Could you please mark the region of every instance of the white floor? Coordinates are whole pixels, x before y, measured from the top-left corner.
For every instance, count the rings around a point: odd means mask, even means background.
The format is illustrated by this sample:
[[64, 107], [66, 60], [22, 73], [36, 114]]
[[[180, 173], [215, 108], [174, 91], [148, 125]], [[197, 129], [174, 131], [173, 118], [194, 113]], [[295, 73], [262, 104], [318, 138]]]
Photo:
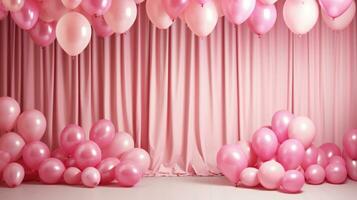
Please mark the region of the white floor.
[[348, 200], [357, 199], [357, 182], [349, 180], [346, 184], [340, 185], [325, 184], [321, 185], [305, 185], [302, 192], [298, 194], [287, 194], [277, 191], [267, 191], [260, 188], [256, 189], [242, 188], [232, 186], [222, 177], [145, 177], [135, 188], [121, 188], [114, 185], [106, 186], [102, 186], [92, 189], [87, 188], [63, 185], [43, 185], [39, 183], [26, 183], [16, 188], [12, 189], [0, 185], [0, 200], [140, 200], [213, 200], [220, 199], [224, 200], [275, 199], [290, 199], [295, 200], [299, 199], [308, 200], [326, 200], [339, 199]]

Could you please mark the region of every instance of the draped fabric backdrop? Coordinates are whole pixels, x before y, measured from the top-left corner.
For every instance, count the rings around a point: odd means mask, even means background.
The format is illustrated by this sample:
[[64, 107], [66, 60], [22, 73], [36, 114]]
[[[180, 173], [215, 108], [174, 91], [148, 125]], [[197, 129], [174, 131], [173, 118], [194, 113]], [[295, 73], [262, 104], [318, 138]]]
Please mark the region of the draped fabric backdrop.
[[145, 4], [140, 4], [137, 20], [128, 33], [103, 39], [94, 35], [89, 45], [83, 53], [76, 57], [68, 57], [57, 43], [45, 48], [35, 45], [26, 32], [21, 30], [8, 18], [0, 22], [0, 96], [12, 96], [20, 102], [22, 110], [36, 108], [44, 113], [48, 122], [47, 132], [43, 140], [53, 148], [57, 147], [60, 131], [69, 123], [78, 123], [88, 132], [93, 122], [103, 118], [111, 119], [119, 130], [128, 132], [133, 135], [136, 146], [146, 148], [152, 157], [152, 175], [184, 175], [188, 174], [209, 175], [217, 173], [215, 159], [217, 150], [224, 144], [233, 143], [240, 139], [248, 140], [256, 129], [264, 125], [269, 125], [272, 114], [279, 109], [287, 109], [298, 115], [306, 115], [312, 118], [317, 127], [316, 145], [331, 141], [341, 145], [343, 133], [350, 128], [357, 128], [357, 26], [356, 17], [348, 29], [335, 33], [320, 21], [308, 35], [298, 36], [289, 32], [282, 19], [282, 1], [278, 5], [278, 20], [273, 30], [260, 38], [251, 32], [246, 25], [234, 26], [221, 17], [214, 32], [208, 38], [197, 38], [184, 24], [177, 20], [169, 30], [157, 30], [149, 21], [145, 12]]

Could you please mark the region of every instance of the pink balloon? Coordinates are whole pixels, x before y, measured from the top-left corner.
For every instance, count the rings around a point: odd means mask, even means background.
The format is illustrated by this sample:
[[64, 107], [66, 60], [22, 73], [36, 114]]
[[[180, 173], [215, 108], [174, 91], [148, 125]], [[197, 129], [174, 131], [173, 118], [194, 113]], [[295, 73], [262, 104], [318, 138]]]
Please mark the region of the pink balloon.
[[328, 159], [328, 161], [331, 157], [336, 156], [341, 156], [341, 151], [337, 145], [333, 143], [326, 143], [322, 144], [319, 148], [323, 151], [324, 151]]
[[175, 19], [186, 9], [190, 2], [189, 0], [163, 0], [162, 2], [164, 6], [165, 9], [169, 15], [173, 20]]
[[349, 157], [354, 160], [357, 160], [357, 129], [353, 129], [344, 134], [343, 140], [343, 144], [344, 148], [345, 151], [348, 156]]
[[86, 48], [90, 41], [92, 32], [91, 31], [91, 27], [89, 21], [83, 15], [76, 12], [70, 12], [61, 17], [57, 24], [56, 30], [56, 34], [57, 40], [59, 44], [65, 52], [71, 56], [75, 56], [79, 54]]
[[238, 25], [241, 24], [248, 19], [251, 14], [252, 14], [256, 4], [256, 0], [222, 0], [221, 3], [224, 15], [228, 18], [229, 21], [233, 23]]
[[120, 162], [115, 169], [115, 174], [116, 180], [117, 180], [119, 185], [125, 187], [131, 187], [135, 185], [140, 181], [143, 176], [143, 172], [141, 168], [139, 166], [132, 162]]
[[272, 5], [273, 4], [278, 1], [276, 0], [259, 0], [261, 3], [266, 4]]
[[344, 159], [340, 156], [332, 156], [329, 160], [329, 164], [334, 163], [338, 163], [343, 165], [346, 166], [346, 162], [345, 159]]
[[347, 173], [348, 171], [348, 176], [353, 180], [357, 181], [357, 160], [353, 160], [347, 156], [345, 158]]
[[290, 170], [288, 171], [287, 171], [281, 180], [281, 186], [283, 191], [286, 192], [291, 193], [295, 193], [300, 192], [302, 188], [305, 183], [305, 179], [303, 174], [300, 172], [296, 170]]
[[38, 20], [37, 24], [29, 31], [29, 33], [34, 42], [39, 45], [44, 47], [49, 45], [53, 43], [56, 37], [55, 33], [55, 29], [56, 25], [54, 22], [50, 23], [45, 22], [41, 20]]
[[39, 167], [42, 161], [45, 160], [50, 157], [50, 151], [47, 145], [42, 142], [38, 141], [34, 141], [36, 142], [32, 142], [26, 145], [23, 150], [23, 160], [26, 165], [32, 169], [37, 170]]
[[61, 0], [64, 6], [69, 9], [74, 9], [80, 5], [82, 0]]
[[[316, 135], [316, 129], [314, 124], [309, 118], [300, 116], [291, 120], [288, 127], [288, 134], [289, 138], [298, 140], [303, 144], [305, 148], [308, 148], [312, 143]], [[292, 0], [288, 0], [286, 1], [290, 1]]]
[[41, 162], [38, 172], [40, 178], [43, 183], [52, 184], [58, 183], [61, 179], [65, 170], [65, 167], [63, 163], [59, 160], [55, 158], [49, 158]]
[[39, 15], [39, 11], [37, 3], [33, 0], [26, 0], [23, 6], [20, 10], [11, 12], [11, 16], [15, 23], [21, 28], [25, 30], [28, 30], [34, 27], [38, 20]]
[[248, 161], [248, 166], [253, 167], [251, 166], [255, 166], [257, 161], [257, 157], [254, 151], [251, 146], [251, 143], [246, 141], [239, 141], [238, 144], [241, 148], [244, 153], [247, 157]]
[[21, 136], [13, 132], [10, 132], [5, 134], [0, 137], [0, 150], [9, 153], [11, 157], [11, 161], [17, 161], [22, 155], [22, 150], [25, 145], [25, 141], [23, 140]]
[[320, 149], [318, 149], [317, 164], [318, 164], [325, 168], [328, 164], [329, 160], [328, 162], [328, 158], [324, 151]]
[[253, 149], [256, 154], [262, 161], [266, 161], [271, 159], [274, 157], [279, 145], [278, 140], [275, 134], [271, 129], [262, 127], [264, 128], [261, 128], [255, 132], [252, 138], [252, 145]]
[[304, 147], [299, 140], [293, 139], [288, 139], [281, 144], [278, 150], [277, 157], [279, 163], [281, 163], [286, 170], [297, 169], [300, 165], [302, 162], [304, 158], [305, 151]]
[[240, 174], [240, 183], [247, 187], [254, 187], [258, 185], [259, 184], [258, 175], [257, 177], [258, 171], [258, 169], [251, 167], [247, 167], [249, 168], [245, 168]]
[[[269, 5], [263, 4], [258, 1], [255, 6], [253, 13], [249, 16], [248, 22], [250, 29], [257, 34], [260, 35], [264, 34], [270, 31], [274, 25], [276, 21], [277, 17], [277, 13], [275, 5]], [[278, 134], [284, 134], [281, 137], [287, 136], [287, 126], [286, 122], [283, 121], [285, 119], [281, 119], [282, 121], [278, 121], [276, 125], [283, 131], [279, 133], [278, 131], [277, 136], [280, 136]], [[280, 116], [283, 117], [288, 117], [286, 116]], [[293, 114], [287, 113], [291, 115]], [[290, 118], [289, 121], [291, 120]]]
[[9, 153], [2, 150], [0, 150], [0, 176], [1, 178], [1, 173], [3, 170], [11, 160], [11, 155]]
[[104, 158], [112, 157], [116, 157], [118, 158], [125, 152], [130, 150], [134, 148], [134, 142], [132, 136], [127, 133], [123, 132], [118, 132], [120, 133], [115, 134], [114, 138], [110, 144], [106, 147], [102, 149], [103, 157]]
[[73, 185], [79, 185], [81, 182], [81, 170], [75, 167], [70, 167], [65, 170], [63, 175], [64, 181], [66, 184]]
[[81, 182], [82, 182], [84, 186], [92, 188], [96, 186], [100, 183], [101, 177], [99, 172], [96, 168], [92, 167], [86, 167], [88, 168], [84, 169], [81, 175]]
[[101, 160], [101, 151], [99, 147], [95, 142], [91, 141], [86, 141], [79, 145], [76, 149], [73, 156], [76, 162], [76, 164], [80, 169], [84, 169], [87, 167], [93, 167], [97, 165]]
[[218, 153], [216, 158], [217, 162], [217, 166], [218, 168], [229, 181], [236, 185], [238, 184], [239, 178], [241, 173], [248, 165], [248, 161], [247, 157], [241, 148], [238, 144], [228, 144], [230, 145], [225, 145], [221, 147]]
[[349, 26], [353, 20], [354, 17], [356, 12], [356, 4], [353, 0], [352, 3], [346, 11], [339, 16], [335, 18], [333, 18], [327, 15], [323, 10], [323, 9], [321, 10], [322, 18], [326, 25], [333, 30], [342, 30]]
[[341, 15], [349, 8], [352, 3], [353, 0], [319, 0], [319, 3], [323, 11], [326, 12], [327, 15], [333, 18], [335, 18]]
[[346, 168], [343, 164], [337, 163], [331, 163], [330, 165], [329, 163], [325, 169], [326, 173], [326, 177], [327, 181], [333, 184], [340, 184], [344, 183], [347, 177], [347, 172]]
[[51, 154], [51, 157], [56, 158], [60, 160], [64, 163], [66, 162], [68, 158], [68, 154], [61, 148], [56, 148], [58, 149], [53, 150]]
[[204, 37], [209, 35], [214, 29], [218, 21], [218, 14], [217, 10], [213, 1], [211, 1], [206, 3], [203, 7], [201, 5], [196, 2], [191, 2], [187, 8], [185, 12], [185, 16], [186, 22], [191, 31], [195, 34], [200, 37]]
[[306, 149], [303, 161], [301, 164], [302, 168], [306, 170], [309, 166], [317, 163], [318, 155], [318, 148], [317, 148], [313, 145], [312, 145], [307, 149]]
[[273, 160], [265, 162], [260, 166], [258, 174], [258, 179], [260, 183], [264, 188], [269, 189], [275, 189], [279, 188], [281, 180], [283, 177], [285, 173], [285, 171], [282, 165], [279, 163]]
[[93, 28], [98, 36], [103, 37], [107, 37], [113, 34], [114, 33], [111, 27], [109, 27], [107, 23], [105, 21], [103, 17], [104, 16], [97, 16], [93, 15], [92, 17], [91, 15], [91, 23]]
[[102, 148], [108, 146], [114, 138], [115, 136], [115, 128], [113, 124], [110, 120], [99, 120], [99, 121], [95, 123], [92, 127], [90, 131], [90, 139], [98, 144], [98, 146]]
[[28, 110], [24, 112], [18, 117], [17, 124], [17, 129], [19, 133], [24, 139], [27, 142], [40, 141], [43, 136], [46, 130], [47, 123], [46, 120], [45, 116], [39, 111], [34, 109], [35, 110]]
[[[21, 10], [25, 3], [25, 0], [2, 0], [2, 2], [3, 6], [7, 9], [6, 10], [12, 11], [10, 12], [15, 12]], [[1, 1], [0, 3], [1, 5]]]
[[171, 24], [174, 22], [164, 8], [163, 4], [160, 2], [163, 0], [146, 0], [146, 10], [148, 17], [150, 20], [155, 26], [156, 27], [160, 29], [166, 29], [171, 26]]
[[24, 169], [20, 164], [16, 163], [9, 163], [5, 168], [3, 172], [3, 179], [8, 186], [9, 187], [15, 187], [21, 184], [24, 178], [24, 173], [25, 175]]
[[142, 169], [142, 172], [145, 173], [147, 172], [149, 168], [151, 163], [151, 159], [149, 154], [148, 153], [148, 152], [143, 149], [139, 148], [134, 148], [124, 153], [120, 158], [121, 161], [131, 161], [137, 166]]
[[73, 154], [78, 145], [85, 141], [85, 133], [82, 127], [79, 126], [74, 124], [69, 124], [71, 125], [67, 125], [62, 131], [60, 135], [60, 145], [65, 152], [69, 154]]
[[97, 168], [100, 173], [101, 177], [101, 184], [107, 184], [112, 182], [115, 178], [115, 168], [120, 162], [118, 158], [110, 157], [112, 158], [107, 158], [103, 160], [98, 164]]
[[0, 133], [2, 132], [6, 132], [10, 131], [15, 127], [16, 121], [20, 113], [20, 107], [17, 101], [14, 99], [10, 97], [0, 97]]
[[[287, 139], [288, 139], [288, 126], [290, 122], [293, 118], [294, 116], [290, 112], [285, 110], [282, 110], [277, 112], [273, 115], [271, 123], [272, 129], [276, 135], [278, 139], [279, 143], [281, 143]], [[262, 3], [257, 3], [257, 5], [260, 5]], [[249, 21], [250, 23], [250, 20]]]
[[57, 21], [68, 11], [66, 7], [63, 5], [61, 1], [57, 0], [45, 0], [41, 2], [40, 11], [40, 19], [46, 22], [50, 22]]
[[111, 6], [109, 10], [104, 14], [104, 18], [107, 23], [112, 29], [114, 32], [119, 33], [123, 33], [129, 30], [129, 29], [134, 23], [136, 19], [137, 15], [137, 8], [135, 2], [132, 0], [122, 0], [120, 1], [113, 1]]
[[[82, 0], [81, 6], [85, 11], [91, 15], [99, 15], [97, 16], [103, 15], [109, 10], [112, 4], [112, 0]], [[114, 0], [113, 3], [114, 4], [117, 0]]]
[[283, 16], [285, 23], [291, 31], [297, 34], [301, 35], [306, 33], [310, 31], [314, 26], [317, 22], [319, 14], [318, 4], [317, 4], [316, 0], [286, 0], [284, 4], [283, 11]]
[[325, 175], [325, 171], [323, 167], [317, 164], [312, 164], [314, 165], [310, 165], [305, 171], [305, 178], [307, 183], [312, 184], [322, 184], [324, 182], [326, 174]]

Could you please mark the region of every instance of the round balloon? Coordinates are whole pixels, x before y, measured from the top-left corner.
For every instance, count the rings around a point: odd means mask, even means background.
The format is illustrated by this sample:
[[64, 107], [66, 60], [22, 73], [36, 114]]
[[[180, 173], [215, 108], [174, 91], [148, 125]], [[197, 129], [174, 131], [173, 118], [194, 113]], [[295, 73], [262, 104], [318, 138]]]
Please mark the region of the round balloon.
[[231, 22], [238, 25], [241, 24], [248, 19], [251, 14], [252, 14], [256, 4], [256, 0], [222, 0], [221, 3], [222, 9], [224, 14], [228, 19]]
[[300, 171], [296, 170], [288, 170], [285, 174], [281, 180], [281, 186], [283, 190], [284, 191], [290, 193], [295, 193], [300, 192], [302, 188], [305, 183], [305, 179], [303, 174]]
[[341, 156], [341, 151], [340, 149], [336, 144], [332, 143], [325, 143], [323, 144], [318, 148], [325, 152], [326, 155], [329, 161], [333, 156]]
[[279, 147], [277, 155], [278, 162], [282, 164], [283, 167], [287, 170], [297, 169], [303, 161], [305, 152], [304, 146], [301, 143], [301, 142], [295, 139], [289, 139], [285, 141], [279, 146]]
[[10, 131], [15, 127], [16, 121], [20, 113], [20, 107], [17, 101], [14, 99], [10, 97], [0, 97], [0, 133], [2, 132], [6, 132]]
[[9, 163], [5, 168], [2, 175], [2, 178], [9, 188], [10, 187], [15, 187], [21, 184], [24, 178], [25, 173], [24, 170], [24, 169], [20, 164], [16, 163]]
[[278, 189], [280, 185], [281, 180], [283, 177], [285, 173], [285, 171], [282, 165], [279, 163], [273, 160], [265, 162], [260, 166], [258, 174], [258, 179], [260, 183], [264, 188], [269, 189]]
[[50, 151], [47, 145], [42, 142], [38, 141], [34, 141], [34, 142], [29, 143], [24, 147], [22, 155], [24, 163], [30, 168], [34, 170], [37, 170], [39, 167], [42, 161], [45, 160], [50, 157]]
[[274, 157], [279, 145], [278, 140], [275, 134], [271, 129], [263, 127], [258, 130], [253, 134], [252, 141], [252, 146], [256, 154], [262, 161], [266, 161], [271, 159]]
[[318, 148], [317, 148], [313, 145], [312, 145], [307, 149], [306, 150], [304, 156], [304, 158], [301, 164], [302, 168], [306, 170], [309, 166], [317, 163], [318, 155]]
[[134, 148], [124, 153], [120, 158], [121, 161], [131, 161], [136, 164], [136, 165], [142, 169], [143, 173], [146, 173], [150, 167], [151, 161], [150, 154], [149, 156], [148, 152], [143, 149], [139, 148]]
[[79, 168], [83, 170], [84, 169], [87, 167], [93, 167], [100, 163], [102, 155], [101, 153], [101, 149], [99, 147], [95, 142], [91, 141], [85, 141], [87, 142], [82, 142], [76, 149], [73, 156], [75, 160], [76, 164]]
[[143, 172], [141, 168], [134, 163], [132, 162], [126, 162], [128, 161], [119, 163], [115, 169], [115, 174], [116, 180], [117, 180], [119, 185], [125, 187], [131, 187], [137, 184], [143, 176], [144, 173]]
[[322, 184], [325, 180], [325, 171], [323, 167], [317, 164], [312, 164], [314, 165], [310, 165], [305, 171], [305, 178], [307, 183], [312, 184]]
[[109, 27], [105, 20], [103, 16], [97, 16], [93, 15], [95, 16], [91, 16], [91, 23], [93, 28], [98, 36], [103, 37], [107, 37], [113, 34], [114, 33], [111, 27]]
[[102, 119], [104, 120], [100, 120], [93, 125], [90, 131], [90, 140], [91, 140], [98, 144], [98, 146], [102, 148], [108, 146], [113, 140], [115, 136], [115, 128], [113, 124], [110, 120], [106, 120]]
[[290, 122], [293, 118], [294, 117], [293, 114], [288, 111], [284, 110], [280, 110], [273, 115], [271, 123], [272, 129], [276, 135], [278, 139], [279, 143], [281, 143], [287, 139], [288, 139], [288, 126]]
[[173, 21], [162, 5], [161, 0], [146, 0], [146, 12], [150, 20], [154, 25], [156, 27], [160, 29], [166, 29], [172, 25]]
[[[264, 34], [270, 31], [274, 25], [276, 21], [277, 16], [277, 12], [275, 6], [276, 5], [269, 5], [263, 4], [258, 1], [256, 4], [254, 9], [248, 20], [248, 24], [251, 30], [257, 34], [260, 35]], [[280, 132], [276, 134], [283, 134]], [[281, 127], [283, 131], [283, 127]], [[279, 125], [282, 126], [284, 125]]]
[[9, 153], [10, 157], [11, 157], [11, 161], [17, 161], [22, 155], [22, 150], [25, 145], [25, 141], [23, 140], [21, 136], [16, 133], [12, 132], [10, 132], [5, 134], [0, 137], [0, 150]]
[[97, 168], [100, 173], [101, 177], [101, 184], [107, 184], [112, 182], [115, 178], [115, 167], [120, 163], [119, 159], [114, 157], [110, 157], [110, 158], [103, 159], [98, 165]]
[[[314, 123], [309, 118], [301, 116], [297, 117], [296, 117], [289, 123], [288, 130], [288, 135], [290, 139], [296, 139], [300, 141], [303, 144], [305, 148], [308, 148], [312, 143], [316, 135], [316, 129]], [[288, 0], [286, 1], [290, 1], [292, 0]]]
[[63, 163], [59, 160], [55, 158], [49, 158], [41, 162], [41, 163], [38, 170], [39, 176], [41, 180], [43, 183], [52, 184], [58, 183], [61, 179], [65, 170], [65, 167]]
[[329, 163], [325, 169], [326, 173], [326, 180], [331, 183], [336, 184], [340, 184], [344, 183], [347, 177], [347, 172], [346, 168], [343, 164], [337, 163], [331, 163], [330, 165]]
[[357, 160], [353, 160], [347, 156], [345, 156], [345, 162], [348, 175], [351, 179], [357, 181]]
[[101, 177], [99, 172], [96, 168], [92, 167], [86, 167], [81, 174], [81, 182], [82, 182], [84, 186], [92, 188], [98, 185], [100, 182]]
[[348, 156], [349, 157], [354, 160], [357, 160], [357, 129], [353, 129], [344, 134], [343, 140], [343, 144], [345, 152]]
[[44, 21], [47, 22], [49, 22], [58, 21], [68, 10], [63, 4], [61, 1], [57, 0], [43, 0], [45, 1], [41, 1], [40, 12], [39, 18]]
[[257, 177], [258, 171], [258, 169], [252, 167], [248, 167], [243, 170], [240, 175], [240, 183], [245, 186], [248, 187], [254, 187], [258, 185], [259, 184], [258, 175]]
[[55, 22], [50, 22], [50, 23], [42, 21], [43, 20], [38, 20], [37, 24], [29, 31], [29, 33], [33, 41], [37, 44], [44, 47], [49, 45], [53, 43], [56, 37], [55, 33], [55, 29], [56, 25]]
[[131, 135], [125, 132], [120, 132], [116, 134], [115, 135], [113, 139], [109, 145], [102, 149], [103, 158], [114, 157], [120, 158], [120, 157], [123, 153], [128, 151], [134, 148], [134, 143], [133, 139]]
[[11, 12], [11, 16], [15, 23], [21, 28], [25, 30], [28, 30], [35, 26], [35, 25], [37, 22], [39, 16], [39, 12], [37, 3], [33, 0], [26, 0], [24, 4], [21, 9], [17, 11]]
[[73, 154], [78, 145], [85, 141], [85, 133], [82, 127], [79, 126], [74, 124], [69, 124], [63, 129], [60, 135], [60, 145], [65, 152], [69, 154]]
[[169, 15], [173, 20], [175, 19], [186, 9], [190, 2], [189, 0], [162, 0], [162, 2], [164, 6], [165, 9]]
[[47, 124], [45, 116], [39, 111], [34, 109], [33, 110], [29, 110], [25, 111], [18, 117], [17, 124], [17, 130], [19, 134], [23, 137], [25, 141], [29, 143], [29, 142], [38, 141], [42, 138], [46, 130], [46, 128]]
[[107, 24], [111, 27], [114, 32], [119, 33], [123, 33], [129, 30], [129, 29], [134, 23], [137, 16], [137, 8], [135, 3], [134, 0], [121, 0], [119, 1], [113, 1], [108, 11], [104, 14], [104, 18]]
[[64, 182], [67, 184], [72, 185], [77, 185], [81, 183], [81, 170], [75, 167], [70, 167], [66, 169], [63, 175]]
[[335, 18], [341, 15], [349, 8], [353, 1], [354, 0], [319, 0], [319, 4], [320, 4], [322, 10], [329, 16], [333, 18]]
[[352, 22], [356, 12], [356, 4], [353, 0], [352, 3], [346, 11], [339, 16], [334, 18], [333, 18], [329, 16], [322, 10], [321, 9], [322, 18], [326, 25], [333, 30], [342, 30], [348, 27], [351, 22]]

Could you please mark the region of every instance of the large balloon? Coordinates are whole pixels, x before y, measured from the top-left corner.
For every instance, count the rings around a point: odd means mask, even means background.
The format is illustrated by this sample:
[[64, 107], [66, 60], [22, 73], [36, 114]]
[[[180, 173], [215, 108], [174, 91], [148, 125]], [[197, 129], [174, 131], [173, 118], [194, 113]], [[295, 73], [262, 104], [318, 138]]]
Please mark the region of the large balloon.
[[41, 2], [40, 11], [40, 19], [47, 22], [57, 21], [68, 11], [66, 7], [63, 5], [61, 1], [57, 0], [45, 0]]
[[333, 143], [325, 143], [323, 144], [318, 148], [325, 152], [326, 155], [329, 160], [334, 156], [340, 156], [342, 155], [341, 152], [340, 148], [335, 144]]
[[330, 28], [334, 30], [341, 30], [346, 28], [352, 22], [356, 12], [356, 4], [353, 0], [352, 3], [346, 11], [339, 16], [335, 18], [333, 18], [329, 16], [322, 10], [321, 9], [322, 18], [326, 25]]
[[151, 163], [151, 159], [148, 153], [148, 152], [143, 149], [139, 148], [134, 148], [124, 153], [120, 158], [121, 161], [131, 161], [140, 168], [142, 169], [143, 173], [147, 172], [149, 168]]
[[286, 170], [297, 169], [303, 161], [305, 152], [304, 146], [298, 140], [294, 139], [288, 139], [281, 144], [278, 150], [277, 157], [279, 163], [281, 163]]
[[26, 0], [2, 0], [0, 3], [0, 4], [2, 3], [4, 7], [5, 7], [7, 11], [8, 10], [12, 12], [14, 12], [18, 11], [23, 7]]
[[[109, 10], [112, 4], [112, 0], [82, 0], [81, 6], [85, 11], [91, 15], [99, 15], [97, 16], [103, 15]], [[113, 3], [114, 5], [115, 1], [121, 2], [117, 0], [114, 0]]]
[[109, 27], [105, 20], [103, 16], [98, 16], [93, 15], [90, 19], [93, 28], [98, 36], [103, 37], [107, 37], [113, 34], [114, 33], [111, 27]]
[[307, 149], [306, 149], [303, 161], [301, 164], [302, 168], [306, 170], [309, 166], [317, 163], [318, 155], [318, 148], [317, 148], [313, 145], [312, 145]]
[[37, 24], [29, 31], [29, 33], [33, 41], [37, 44], [44, 47], [49, 45], [53, 43], [56, 37], [55, 30], [56, 25], [55, 22], [50, 22], [50, 23], [42, 21], [43, 20], [38, 20]]
[[91, 141], [87, 141], [82, 143], [76, 148], [76, 149], [73, 156], [76, 162], [76, 164], [79, 168], [83, 170], [84, 169], [87, 167], [93, 167], [97, 165], [101, 160], [101, 150], [97, 144], [95, 142]]
[[353, 1], [354, 0], [319, 0], [319, 3], [323, 11], [326, 12], [327, 15], [333, 18], [335, 18], [341, 15], [349, 8]]
[[98, 185], [100, 182], [101, 177], [99, 172], [96, 168], [92, 167], [87, 167], [86, 170], [85, 168], [81, 174], [81, 182], [82, 182], [84, 186], [92, 188]]
[[345, 161], [347, 172], [349, 177], [354, 180], [357, 181], [357, 160], [353, 160], [346, 155], [345, 157]]
[[5, 182], [8, 186], [9, 187], [15, 187], [21, 184], [24, 178], [25, 173], [24, 170], [24, 169], [20, 164], [16, 163], [11, 163], [7, 165], [4, 170], [3, 173], [2, 177]]
[[322, 184], [324, 182], [325, 178], [325, 171], [323, 167], [317, 164], [312, 164], [314, 165], [310, 165], [305, 171], [305, 178], [307, 183], [312, 184]]
[[[303, 144], [305, 148], [308, 148], [312, 143], [316, 135], [316, 129], [314, 124], [309, 118], [300, 116], [299, 117], [295, 117], [289, 124], [288, 128], [288, 132], [289, 138], [298, 140]], [[292, 0], [287, 0], [290, 1]]]
[[67, 8], [69, 9], [73, 9], [79, 6], [82, 0], [62, 0], [63, 5]]
[[82, 127], [79, 126], [74, 124], [69, 124], [63, 129], [60, 135], [60, 145], [65, 152], [69, 154], [73, 154], [74, 150], [76, 149], [78, 145], [85, 141], [85, 133]]
[[58, 183], [61, 179], [65, 170], [65, 167], [63, 163], [59, 160], [55, 158], [49, 158], [41, 162], [41, 164], [38, 171], [39, 175], [40, 178], [43, 183], [52, 184]]
[[56, 35], [59, 45], [63, 48], [65, 52], [71, 56], [75, 56], [79, 54], [86, 48], [90, 41], [91, 37], [91, 27], [89, 21], [83, 15], [76, 12], [70, 12], [66, 14], [58, 21], [56, 29]]
[[258, 169], [252, 167], [248, 167], [243, 170], [240, 175], [240, 183], [245, 186], [248, 187], [254, 187], [258, 185], [259, 184], [258, 175], [257, 177], [258, 171]]
[[35, 110], [28, 110], [24, 112], [18, 117], [17, 124], [17, 130], [19, 134], [23, 137], [25, 141], [29, 143], [29, 142], [38, 141], [42, 138], [46, 130], [47, 123], [46, 120], [45, 116], [39, 111], [34, 109]]
[[347, 172], [346, 168], [343, 164], [337, 163], [332, 163], [326, 166], [328, 167], [325, 168], [326, 174], [326, 178], [328, 182], [335, 184], [340, 184], [344, 183], [347, 177]]
[[248, 161], [247, 157], [241, 148], [238, 144], [228, 144], [230, 145], [225, 145], [221, 147], [218, 153], [216, 158], [217, 162], [217, 166], [218, 168], [228, 180], [234, 184], [238, 184], [239, 178], [240, 178], [240, 174], [248, 165]]
[[[270, 31], [274, 25], [276, 21], [277, 15], [277, 13], [275, 5], [269, 5], [263, 4], [258, 1], [255, 6], [253, 13], [250, 16], [248, 20], [249, 27], [257, 34], [260, 35], [264, 34]], [[277, 124], [277, 128], [281, 129], [283, 133], [280, 132], [276, 134], [284, 134], [286, 131], [287, 126], [284, 126], [284, 121], [278, 121]], [[283, 120], [285, 119], [280, 119]]]
[[0, 137], [0, 150], [9, 153], [11, 157], [11, 161], [17, 161], [22, 155], [22, 150], [25, 145], [25, 141], [23, 140], [21, 136], [13, 132], [10, 132], [5, 134]]
[[20, 113], [20, 107], [16, 100], [10, 97], [0, 97], [0, 133], [2, 132], [6, 132], [10, 131], [15, 127], [16, 121]]
[[343, 140], [343, 144], [345, 152], [348, 156], [349, 157], [354, 160], [357, 160], [357, 129], [353, 129], [344, 134]]
[[164, 8], [162, 3], [160, 2], [163, 0], [146, 0], [146, 10], [148, 17], [150, 20], [157, 28], [162, 29], [166, 29], [174, 22]]
[[113, 1], [111, 6], [109, 10], [104, 14], [104, 18], [108, 25], [112, 28], [114, 32], [119, 33], [123, 33], [129, 30], [129, 29], [134, 23], [137, 16], [137, 8], [135, 3], [134, 0], [122, 0], [118, 1], [117, 0]]
[[111, 143], [115, 136], [115, 128], [113, 124], [110, 120], [99, 120], [99, 121], [95, 123], [92, 127], [90, 131], [90, 139], [98, 144], [98, 146], [102, 148], [107, 146]]
[[319, 13], [318, 5], [316, 1], [317, 0], [286, 0], [284, 4], [283, 11], [283, 16], [285, 23], [291, 31], [295, 33], [296, 34], [304, 34], [308, 32], [313, 28], [316, 23], [318, 19]]
[[224, 14], [228, 19], [231, 22], [238, 25], [241, 24], [248, 19], [248, 18], [252, 13], [254, 9], [256, 4], [256, 0], [223, 0], [221, 1], [222, 9]]
[[72, 185], [77, 185], [81, 183], [81, 170], [75, 167], [70, 167], [66, 169], [63, 175], [64, 182], [67, 184]]
[[283, 190], [284, 191], [290, 193], [295, 193], [300, 192], [302, 188], [305, 183], [305, 179], [303, 174], [297, 170], [291, 170], [287, 171], [281, 180], [281, 186]]
[[97, 168], [100, 173], [101, 177], [101, 184], [107, 184], [112, 182], [115, 178], [115, 168], [120, 162], [118, 158], [112, 157], [111, 158], [107, 158], [102, 160], [98, 165]]
[[273, 160], [265, 162], [259, 167], [258, 177], [259, 181], [262, 186], [267, 189], [278, 189], [280, 185], [281, 180], [283, 177], [285, 173], [285, 171], [282, 165], [279, 163]]
[[274, 157], [279, 145], [277, 138], [275, 134], [271, 129], [263, 127], [264, 128], [261, 128], [255, 132], [252, 138], [252, 146], [256, 154], [262, 161], [266, 161], [271, 159]]
[[[277, 112], [273, 115], [271, 123], [272, 129], [277, 136], [279, 143], [281, 143], [287, 139], [288, 139], [288, 126], [290, 122], [293, 118], [294, 117], [293, 114], [288, 111], [284, 110], [282, 110]], [[256, 4], [259, 5], [259, 3]]]
[[162, 0], [163, 4], [165, 9], [169, 15], [173, 20], [175, 19], [186, 9], [190, 2], [189, 0]]
[[0, 175], [1, 177], [1, 173], [3, 169], [7, 166], [11, 159], [11, 155], [9, 153], [2, 150], [0, 150]]
[[144, 173], [143, 172], [141, 168], [137, 166], [134, 162], [123, 162], [119, 164], [118, 165], [115, 169], [115, 174], [116, 180], [117, 180], [119, 185], [125, 187], [131, 187], [137, 184], [143, 176]]
[[29, 167], [34, 170], [37, 170], [39, 167], [42, 161], [50, 157], [50, 151], [47, 145], [39, 141], [34, 141], [36, 142], [32, 142], [26, 145], [23, 150], [23, 160], [25, 164]]
[[103, 157], [103, 158], [114, 157], [120, 158], [121, 155], [125, 152], [134, 148], [134, 142], [132, 136], [127, 133], [123, 132], [120, 132], [115, 135], [113, 140], [112, 141], [109, 145], [102, 149]]
[[251, 143], [243, 140], [241, 141], [239, 141], [238, 144], [241, 148], [247, 157], [248, 161], [248, 166], [253, 167], [251, 166], [255, 166], [257, 161], [257, 157], [253, 149], [252, 148]]
[[21, 28], [25, 30], [28, 30], [35, 26], [35, 25], [37, 22], [39, 15], [39, 10], [37, 4], [34, 0], [26, 0], [25, 3], [21, 9], [17, 11], [11, 12], [11, 16], [15, 23]]

